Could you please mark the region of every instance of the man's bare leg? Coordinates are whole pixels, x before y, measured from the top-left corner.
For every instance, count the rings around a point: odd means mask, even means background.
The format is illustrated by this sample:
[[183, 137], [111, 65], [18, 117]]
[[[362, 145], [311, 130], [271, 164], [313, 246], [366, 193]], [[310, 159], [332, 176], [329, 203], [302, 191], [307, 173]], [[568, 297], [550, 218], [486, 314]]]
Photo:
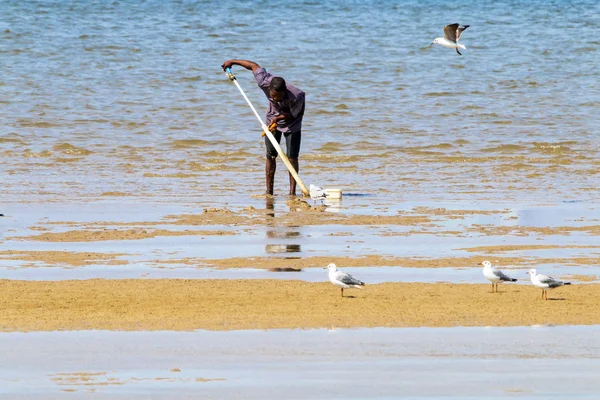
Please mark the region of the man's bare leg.
[[276, 168], [276, 158], [266, 157], [266, 170], [265, 168], [266, 175], [266, 195], [273, 195], [274, 191], [274, 180]]
[[[296, 181], [291, 173], [289, 175], [290, 186], [289, 195], [295, 196], [296, 194]], [[289, 160], [292, 166], [293, 166], [297, 173], [299, 173], [299, 162], [298, 158], [289, 158]]]

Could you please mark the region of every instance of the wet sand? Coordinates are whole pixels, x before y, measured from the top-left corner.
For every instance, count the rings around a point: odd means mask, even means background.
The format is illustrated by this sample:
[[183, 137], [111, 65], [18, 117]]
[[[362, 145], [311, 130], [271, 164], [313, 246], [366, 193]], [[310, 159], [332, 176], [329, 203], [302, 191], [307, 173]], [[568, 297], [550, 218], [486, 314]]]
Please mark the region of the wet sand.
[[[179, 236], [190, 235], [199, 236], [240, 234], [241, 228], [260, 225], [286, 227], [319, 226], [325, 225], [350, 228], [355, 226], [378, 227], [406, 227], [401, 231], [380, 232], [379, 236], [404, 236], [434, 233], [440, 235], [456, 235], [475, 234], [489, 236], [509, 235], [514, 236], [540, 235], [545, 236], [564, 236], [576, 233], [585, 233], [591, 235], [600, 235], [600, 224], [584, 225], [534, 226], [510, 224], [506, 225], [471, 223], [454, 230], [447, 229], [448, 221], [467, 221], [478, 216], [501, 219], [508, 222], [512, 219], [510, 210], [480, 210], [415, 207], [407, 211], [398, 211], [396, 215], [373, 214], [363, 215], [327, 212], [328, 208], [324, 206], [312, 206], [304, 199], [299, 197], [286, 201], [287, 212], [279, 212], [269, 208], [259, 209], [252, 206], [236, 210], [216, 208], [205, 209], [195, 214], [165, 215], [161, 220], [126, 222], [116, 220], [112, 221], [79, 222], [73, 221], [46, 221], [41, 225], [30, 227], [30, 231], [47, 231], [60, 226], [73, 229], [60, 232], [46, 232], [34, 235], [9, 237], [7, 239], [53, 242], [66, 242], [75, 241], [88, 242], [118, 240], [140, 240], [160, 236]], [[218, 230], [197, 230], [193, 227], [221, 226], [229, 228]], [[163, 226], [188, 227], [188, 229], [164, 229]], [[331, 235], [345, 235], [349, 233], [333, 231]], [[123, 229], [132, 226], [138, 229]]]
[[88, 242], [118, 240], [139, 240], [161, 236], [198, 236], [221, 235], [233, 235], [234, 233], [230, 231], [187, 230], [177, 231], [171, 231], [163, 229], [143, 229], [129, 230], [107, 229], [92, 231], [86, 229], [57, 233], [49, 232], [29, 237], [18, 238], [18, 240], [54, 242]]
[[406, 327], [511, 326], [545, 324], [560, 325], [579, 325], [600, 324], [600, 310], [597, 300], [600, 294], [600, 285], [592, 284], [567, 286], [551, 291], [547, 302], [540, 299], [541, 290], [530, 286], [504, 285], [500, 294], [492, 294], [488, 285], [458, 284], [386, 283], [366, 286], [363, 290], [345, 291], [349, 298], [341, 298], [339, 290], [327, 282], [318, 283], [270, 280], [188, 280], [167, 279], [149, 280], [107, 280], [94, 279], [81, 281], [0, 281], [0, 327], [3, 331], [98, 330], [219, 330], [342, 327]]
[[[396, 266], [418, 268], [454, 267], [461, 268], [478, 266], [482, 260], [491, 259], [500, 265], [533, 266], [543, 264], [552, 264], [588, 266], [597, 265], [599, 247], [595, 239], [600, 232], [600, 225], [594, 224], [599, 214], [595, 210], [564, 207], [548, 208], [539, 207], [519, 212], [506, 209], [482, 209], [431, 207], [416, 206], [405, 210], [381, 209], [370, 215], [357, 215], [364, 203], [347, 201], [345, 213], [323, 212], [323, 207], [314, 207], [299, 199], [282, 201], [262, 198], [252, 203], [258, 207], [205, 208], [190, 214], [162, 212], [153, 219], [143, 219], [143, 215], [158, 212], [152, 207], [136, 207], [142, 219], [134, 221], [129, 210], [112, 215], [113, 220], [103, 220], [94, 207], [70, 221], [58, 218], [50, 219], [42, 207], [38, 216], [6, 234], [0, 244], [0, 259], [22, 262], [19, 267], [45, 266], [130, 265], [141, 262], [161, 268], [176, 265], [200, 268], [299, 268], [322, 267], [333, 261], [341, 266]], [[289, 253], [284, 257], [272, 257], [275, 252]], [[8, 221], [16, 221], [16, 217], [8, 217]]]
[[[322, 268], [332, 262], [345, 267], [388, 267], [423, 268], [479, 268], [482, 261], [487, 260], [490, 256], [424, 258], [367, 255], [351, 257], [335, 256], [279, 257], [236, 257], [212, 259], [193, 257], [145, 260], [145, 263], [160, 268], [167, 268], [171, 265], [194, 267], [200, 269], [204, 268], [235, 269], [246, 268], [270, 270], [288, 268], [300, 269], [311, 268]], [[91, 265], [121, 265], [125, 266], [135, 264], [125, 259], [132, 254], [114, 253], [101, 253], [89, 252], [9, 250], [0, 252], [0, 259], [30, 262], [32, 264], [22, 264], [20, 268], [37, 268], [39, 263], [45, 267], [79, 267]], [[494, 263], [502, 265], [518, 265], [523, 268], [540, 264], [556, 263], [568, 266], [595, 266], [598, 262], [597, 257], [579, 257], [575, 258], [549, 257], [545, 258], [537, 257], [496, 256], [504, 252], [514, 251], [516, 246], [497, 246], [494, 252], [489, 252], [493, 257]], [[555, 246], [548, 249], [569, 249], [574, 248], [593, 249], [595, 246]], [[541, 246], [519, 246], [519, 250], [536, 250]], [[485, 249], [482, 253], [489, 253]]]

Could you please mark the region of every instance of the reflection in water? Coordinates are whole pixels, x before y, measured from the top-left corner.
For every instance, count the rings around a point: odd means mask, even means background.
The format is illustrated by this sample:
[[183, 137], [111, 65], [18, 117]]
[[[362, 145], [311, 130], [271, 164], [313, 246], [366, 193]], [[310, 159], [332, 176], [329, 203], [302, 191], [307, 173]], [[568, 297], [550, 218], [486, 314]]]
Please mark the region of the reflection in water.
[[265, 206], [267, 219], [267, 223], [272, 222], [272, 220], [275, 216], [274, 209], [274, 197], [267, 195], [265, 199]]
[[[281, 231], [277, 230], [267, 230], [266, 234], [267, 238], [273, 239], [276, 238], [283, 239], [298, 238], [302, 237], [299, 231], [295, 231], [285, 230]], [[298, 229], [298, 227], [286, 227], [289, 229]]]
[[267, 244], [265, 248], [266, 252], [271, 254], [274, 253], [297, 253], [301, 252], [301, 246], [298, 244]]
[[324, 204], [326, 207], [326, 211], [328, 212], [332, 212], [336, 213], [341, 211], [342, 201], [341, 199], [326, 199], [324, 200]]
[[[302, 236], [298, 226], [278, 226], [276, 222], [275, 213], [275, 199], [267, 195], [265, 204], [267, 219], [267, 225], [270, 229], [266, 229], [266, 237], [269, 239], [288, 239], [299, 238]], [[301, 245], [293, 243], [294, 244], [276, 244], [270, 243], [265, 245], [265, 252], [268, 254], [291, 253], [301, 253]], [[284, 257], [287, 258], [300, 258], [296, 256], [297, 257]]]

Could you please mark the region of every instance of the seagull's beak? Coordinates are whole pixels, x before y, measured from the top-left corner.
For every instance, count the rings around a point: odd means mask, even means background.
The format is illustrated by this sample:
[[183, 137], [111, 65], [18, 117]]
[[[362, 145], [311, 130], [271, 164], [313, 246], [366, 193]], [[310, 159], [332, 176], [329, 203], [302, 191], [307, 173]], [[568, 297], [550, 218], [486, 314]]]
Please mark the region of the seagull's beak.
[[436, 43], [434, 42], [433, 42], [428, 46], [430, 47], [434, 44]]

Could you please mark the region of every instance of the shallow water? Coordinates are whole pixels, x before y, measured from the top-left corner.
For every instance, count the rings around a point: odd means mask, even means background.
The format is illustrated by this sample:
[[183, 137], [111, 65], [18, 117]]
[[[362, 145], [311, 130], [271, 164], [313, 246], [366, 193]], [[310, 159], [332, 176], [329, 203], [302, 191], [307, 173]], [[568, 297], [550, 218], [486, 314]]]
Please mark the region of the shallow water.
[[[300, 280], [310, 282], [329, 282], [327, 272], [319, 268], [308, 268], [298, 272], [272, 272], [264, 269], [246, 268], [215, 269], [211, 268], [193, 268], [183, 265], [169, 265], [169, 267], [159, 267], [143, 264], [135, 264], [127, 266], [98, 266], [51, 268], [20, 268], [21, 261], [5, 262], [6, 268], [0, 268], [0, 279], [37, 280], [62, 280], [102, 278], [107, 279], [166, 279], [263, 279]], [[421, 268], [399, 267], [346, 267], [342, 269], [368, 284], [375, 284], [387, 282], [401, 282], [490, 284], [483, 276], [480, 268]], [[566, 280], [579, 284], [598, 283], [598, 268], [594, 266], [571, 266], [541, 265], [536, 267], [545, 273], [560, 278], [567, 275]], [[516, 269], [503, 267], [503, 271], [519, 281], [508, 285], [532, 285], [526, 272], [527, 268]], [[587, 280], [581, 281], [571, 275], [583, 276]]]
[[[600, 218], [600, 213], [594, 206], [578, 203], [565, 203], [553, 206], [520, 208], [512, 204], [488, 204], [481, 212], [498, 211], [490, 214], [477, 213], [459, 217], [434, 216], [434, 223], [426, 226], [362, 225], [321, 225], [289, 226], [277, 224], [277, 216], [289, 212], [286, 202], [276, 198], [273, 208], [273, 216], [252, 225], [216, 226], [171, 225], [165, 217], [169, 215], [191, 214], [202, 212], [196, 206], [176, 204], [120, 203], [116, 209], [113, 202], [87, 203], [69, 212], [58, 205], [13, 204], [9, 209], [10, 213], [0, 219], [2, 226], [0, 251], [23, 251], [98, 252], [108, 254], [123, 254], [114, 257], [121, 265], [89, 262], [87, 266], [75, 267], [68, 264], [6, 259], [6, 255], [0, 256], [0, 278], [21, 279], [150, 278], [258, 278], [322, 280], [318, 272], [307, 270], [300, 274], [278, 274], [255, 269], [256, 265], [249, 259], [245, 268], [222, 271], [206, 268], [201, 262], [206, 259], [225, 259], [231, 257], [263, 257], [289, 260], [289, 267], [296, 267], [294, 259], [310, 257], [360, 257], [369, 255], [429, 259], [444, 257], [485, 257], [494, 261], [499, 257], [523, 257], [534, 261], [538, 259], [563, 259], [563, 262], [538, 261], [537, 268], [551, 275], [595, 275], [597, 266], [581, 259], [594, 259], [600, 252], [596, 235], [577, 231], [553, 234], [533, 233], [522, 235], [517, 230], [530, 227], [573, 228], [595, 225]], [[93, 229], [122, 229], [121, 222], [132, 223], [131, 229], [145, 229], [155, 227], [176, 231], [201, 229], [230, 231], [233, 235], [203, 235], [165, 236], [136, 240], [110, 240], [90, 242], [61, 242], [21, 240], [21, 238], [47, 232], [62, 232], [81, 229], [89, 223]], [[403, 281], [437, 282], [448, 281], [471, 283], [482, 281], [477, 263], [460, 265], [464, 270], [441, 268], [424, 273], [411, 268], [373, 267], [367, 262], [360, 268], [353, 269], [368, 282]], [[412, 208], [378, 210], [379, 215], [420, 214], [420, 210], [415, 203]], [[517, 233], [482, 234], [476, 230], [480, 227], [515, 227]], [[369, 205], [370, 200], [358, 197], [347, 202], [355, 210]], [[503, 265], [501, 260], [500, 267], [516, 269], [518, 275], [532, 265]], [[514, 250], [489, 250], [483, 246], [516, 245]], [[471, 205], [450, 203], [448, 209], [478, 209]], [[252, 199], [256, 209], [265, 208], [264, 199]], [[243, 212], [240, 204], [227, 207]], [[539, 245], [548, 246], [544, 248], [527, 247]]]
[[116, 332], [94, 331], [26, 333], [0, 333], [0, 344], [4, 361], [0, 366], [0, 396], [17, 399], [33, 396], [42, 399], [60, 398], [68, 393], [72, 398], [84, 398], [93, 393], [96, 398], [160, 398], [167, 395], [171, 398], [288, 398], [292, 399], [335, 398], [419, 398], [434, 399], [463, 398], [474, 394], [483, 399], [515, 397], [524, 398], [593, 399], [600, 390], [596, 372], [600, 366], [599, 326], [565, 327], [541, 327], [507, 328], [441, 328], [293, 330], [210, 332]]
[[[376, 194], [371, 203], [389, 205], [410, 201], [488, 201], [497, 199], [533, 204], [574, 200], [588, 202], [597, 200], [600, 150], [597, 119], [600, 73], [594, 67], [600, 48], [598, 37], [600, 3], [589, 0], [558, 0], [543, 4], [507, 0], [482, 3], [471, 1], [455, 6], [432, 1], [366, 1], [344, 4], [333, 1], [284, 4], [270, 0], [258, 2], [150, 1], [76, 2], [57, 0], [50, 2], [3, 1], [0, 5], [3, 72], [0, 82], [2, 97], [0, 137], [3, 201], [67, 203], [128, 198], [145, 200], [220, 205], [236, 197], [247, 203], [251, 195], [263, 192], [263, 152], [259, 126], [239, 93], [219, 68], [226, 58], [251, 58], [308, 93], [300, 171], [305, 182], [362, 194]], [[441, 33], [443, 25], [457, 21], [471, 26], [461, 39], [469, 49], [461, 57], [449, 49], [426, 46]], [[248, 72], [235, 67], [238, 80], [262, 115], [266, 102]], [[280, 194], [285, 190], [287, 176], [280, 165], [276, 188]], [[557, 45], [556, 37], [569, 38]]]

